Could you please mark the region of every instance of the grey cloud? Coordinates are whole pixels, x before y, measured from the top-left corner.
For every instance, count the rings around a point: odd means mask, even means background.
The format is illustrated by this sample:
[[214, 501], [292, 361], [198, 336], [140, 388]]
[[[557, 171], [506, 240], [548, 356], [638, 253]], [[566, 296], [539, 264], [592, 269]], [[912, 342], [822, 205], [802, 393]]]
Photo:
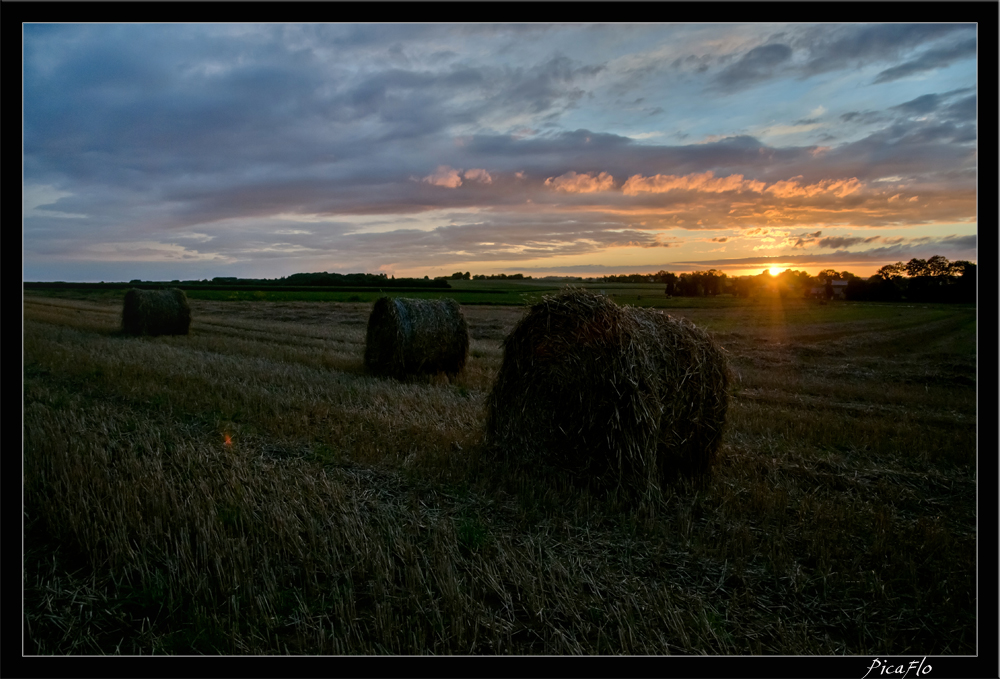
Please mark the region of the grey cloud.
[[818, 247], [831, 249], [838, 248], [845, 248], [859, 243], [866, 242], [867, 239], [859, 237], [826, 237], [818, 241]]
[[822, 231], [815, 231], [817, 232], [803, 234], [796, 236], [794, 242], [790, 245], [795, 249], [802, 249], [816, 241], [814, 240], [821, 235]]
[[678, 57], [671, 63], [671, 67], [676, 70], [689, 69], [697, 73], [702, 73], [708, 70], [712, 61], [712, 57], [705, 55], [699, 56], [693, 55], [689, 55], [683, 58]]
[[837, 250], [828, 254], [804, 254], [711, 259], [674, 262], [674, 264], [710, 267], [738, 267], [759, 265], [763, 268], [773, 263], [791, 264], [793, 268], [806, 266], [824, 268], [830, 265], [839, 270], [849, 269], [852, 264], [860, 265], [885, 264], [917, 258], [926, 258], [938, 254], [954, 259], [976, 259], [976, 237], [952, 235], [940, 238], [915, 239], [907, 244], [901, 244], [856, 251]]
[[[854, 176], [863, 181], [889, 176], [916, 177], [931, 171], [936, 177], [953, 173], [975, 166], [975, 148], [954, 143], [956, 139], [968, 136], [968, 131], [949, 123], [943, 124], [927, 121], [898, 121], [891, 125], [877, 130], [863, 138], [840, 146], [829, 152], [824, 159], [826, 171], [841, 176]], [[956, 175], [954, 188], [966, 185], [967, 181]]]
[[950, 118], [957, 121], [975, 121], [977, 117], [977, 96], [973, 95], [964, 98], [944, 108], [942, 112]]
[[528, 69], [517, 69], [511, 72], [510, 88], [503, 93], [508, 97], [536, 102], [536, 112], [551, 108], [556, 99], [567, 99], [574, 101], [582, 97], [586, 92], [575, 85], [578, 83], [592, 77], [604, 70], [603, 65], [578, 65], [566, 57], [558, 56], [536, 68]]
[[923, 121], [919, 124], [908, 128], [899, 142], [910, 144], [943, 144], [951, 142], [966, 142], [975, 140], [975, 127], [970, 125], [958, 126], [948, 121], [940, 122]]
[[440, 50], [429, 55], [428, 60], [432, 65], [454, 60], [459, 56], [457, 53], [451, 50]]
[[938, 94], [926, 94], [899, 105], [890, 107], [893, 110], [899, 110], [907, 114], [916, 115], [925, 114], [934, 111], [939, 105], [941, 98]]
[[724, 88], [741, 88], [772, 76], [776, 68], [791, 58], [792, 50], [787, 44], [771, 44], [753, 48], [745, 54], [735, 63], [725, 68], [717, 74], [714, 80], [717, 87]]
[[[594, 215], [568, 218], [564, 215], [526, 214], [513, 215], [501, 214], [486, 215], [482, 221], [469, 222], [469, 215], [458, 213], [442, 217], [442, 222], [456, 222], [429, 230], [406, 228], [406, 219], [400, 220], [401, 228], [370, 234], [348, 224], [304, 224], [274, 220], [261, 220], [235, 231], [230, 227], [205, 229], [214, 236], [211, 242], [201, 245], [199, 250], [233, 259], [247, 258], [286, 259], [289, 265], [323, 254], [327, 259], [345, 263], [375, 261], [407, 261], [410, 266], [430, 262], [442, 264], [461, 261], [472, 256], [484, 262], [517, 259], [523, 260], [544, 256], [562, 256], [601, 252], [605, 248], [629, 244], [646, 247], [666, 246], [656, 241], [654, 234], [630, 228], [623, 222], [609, 221], [606, 216]], [[308, 230], [309, 234], [280, 233], [299, 229]], [[626, 227], [620, 231], [608, 231], [609, 227]]]
[[473, 253], [477, 260], [490, 261], [518, 259], [525, 260], [545, 256], [565, 256], [599, 252], [608, 247], [627, 245], [653, 246], [658, 244], [653, 234], [636, 230], [610, 231], [598, 220], [591, 221], [553, 217], [535, 218], [521, 215], [514, 219], [500, 215], [479, 223], [442, 226], [431, 231], [403, 230], [381, 233], [347, 235], [337, 239], [339, 253], [358, 258], [404, 259], [412, 262], [429, 261], [459, 261]]
[[[268, 60], [236, 59], [237, 54], [221, 49], [207, 63], [225, 63], [219, 73], [186, 72], [178, 65], [197, 61], [174, 45], [155, 60], [142, 60], [141, 28], [100, 49], [54, 61], [45, 73], [26, 80], [24, 142], [26, 176], [36, 179], [49, 175], [95, 184], [140, 187], [152, 186], [171, 192], [172, 177], [195, 177], [197, 186], [207, 190], [267, 174], [277, 184], [295, 179], [319, 183], [332, 163], [379, 164], [383, 182], [407, 162], [394, 145], [432, 137], [449, 125], [473, 123], [486, 112], [519, 111], [556, 115], [583, 95], [577, 84], [604, 67], [578, 64], [560, 56], [532, 68], [456, 67], [437, 72], [393, 68], [356, 77], [334, 69], [306, 68], [311, 52], [295, 53], [271, 45], [261, 48]], [[367, 44], [377, 33], [363, 27], [335, 34], [341, 42]], [[42, 69], [34, 62], [25, 65], [28, 71]]]
[[872, 124], [885, 121], [886, 117], [879, 113], [872, 111], [867, 111], [861, 112], [853, 111], [841, 115], [840, 119], [844, 121], [859, 124]]
[[966, 249], [975, 250], [978, 246], [978, 236], [974, 234], [970, 235], [962, 236], [953, 235], [947, 236], [941, 239], [940, 243], [959, 249]]
[[966, 24], [893, 24], [824, 26], [812, 27], [802, 32], [795, 42], [796, 47], [807, 51], [809, 58], [803, 69], [803, 74], [807, 76], [880, 60], [897, 59], [905, 51], [956, 32], [974, 30], [974, 25]]
[[946, 47], [930, 49], [925, 52], [915, 59], [883, 71], [874, 79], [873, 84], [879, 84], [896, 80], [912, 75], [947, 66], [960, 59], [976, 57], [977, 43], [975, 37]]

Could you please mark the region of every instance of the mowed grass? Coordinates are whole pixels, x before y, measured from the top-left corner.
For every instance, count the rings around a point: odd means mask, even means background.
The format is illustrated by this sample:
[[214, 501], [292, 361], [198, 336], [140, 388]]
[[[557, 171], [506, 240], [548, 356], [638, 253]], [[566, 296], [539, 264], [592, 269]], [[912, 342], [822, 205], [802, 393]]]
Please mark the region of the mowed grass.
[[976, 650], [976, 310], [959, 307], [816, 305], [779, 300], [671, 310], [711, 330], [729, 354], [737, 378], [720, 462], [706, 483], [668, 489], [661, 502], [634, 507], [530, 478], [500, 478], [476, 463], [482, 439], [483, 403], [502, 356], [501, 343], [525, 308], [465, 306], [472, 338], [467, 368], [453, 383], [442, 377], [403, 383], [366, 376], [362, 362], [368, 303], [192, 300], [192, 333], [180, 337], [134, 338], [119, 335], [120, 297], [24, 295], [24, 634], [27, 654], [783, 654], [974, 654]]

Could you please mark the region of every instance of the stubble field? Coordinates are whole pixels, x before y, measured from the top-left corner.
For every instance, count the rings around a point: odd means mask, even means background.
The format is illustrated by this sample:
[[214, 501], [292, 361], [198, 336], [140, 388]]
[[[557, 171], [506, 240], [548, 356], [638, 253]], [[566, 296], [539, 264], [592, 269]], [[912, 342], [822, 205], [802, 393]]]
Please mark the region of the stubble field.
[[502, 357], [501, 342], [524, 312], [524, 308], [465, 306], [472, 338], [468, 366], [452, 383], [443, 377], [405, 383], [368, 377], [361, 366], [369, 304], [192, 300], [192, 329], [187, 337], [136, 338], [119, 335], [121, 297], [24, 293], [23, 342], [24, 652], [28, 654], [646, 654], [919, 655], [976, 653], [976, 321], [975, 308], [764, 301], [675, 311], [715, 334], [737, 373], [720, 460], [707, 483], [669, 488], [660, 503], [632, 507], [528, 477], [502, 478], [478, 463], [485, 398]]

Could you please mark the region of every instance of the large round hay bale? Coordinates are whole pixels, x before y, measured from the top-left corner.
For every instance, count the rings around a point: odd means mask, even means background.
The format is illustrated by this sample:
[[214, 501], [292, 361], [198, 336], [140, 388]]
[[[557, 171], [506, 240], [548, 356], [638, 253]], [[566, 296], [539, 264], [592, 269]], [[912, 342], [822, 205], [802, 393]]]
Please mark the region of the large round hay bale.
[[191, 314], [187, 298], [184, 292], [179, 289], [148, 290], [132, 288], [125, 294], [122, 316], [122, 329], [126, 334], [141, 335], [184, 335], [189, 333]]
[[630, 494], [645, 495], [680, 475], [699, 476], [709, 470], [720, 444], [728, 403], [729, 370], [724, 351], [703, 331], [685, 319], [674, 318], [656, 310], [616, 305], [609, 297], [572, 288], [535, 304], [504, 341], [504, 356], [487, 404], [486, 432], [488, 451], [502, 464], [566, 472], [590, 485], [619, 488]]
[[400, 379], [419, 374], [434, 374], [443, 372], [453, 376], [462, 370], [466, 362], [469, 343], [468, 326], [457, 301], [453, 299], [422, 299], [381, 297], [374, 304], [368, 321], [364, 362], [369, 372], [378, 376], [388, 376]]

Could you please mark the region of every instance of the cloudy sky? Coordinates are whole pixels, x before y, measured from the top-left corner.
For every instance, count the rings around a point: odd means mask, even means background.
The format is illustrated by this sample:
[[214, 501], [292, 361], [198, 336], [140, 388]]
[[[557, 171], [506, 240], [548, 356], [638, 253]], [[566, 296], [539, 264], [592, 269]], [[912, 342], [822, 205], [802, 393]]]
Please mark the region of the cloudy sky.
[[23, 25], [23, 280], [171, 280], [227, 276], [276, 278], [298, 272], [383, 272], [397, 276], [509, 273], [573, 275], [719, 269], [736, 276], [779, 264], [815, 273], [827, 267], [868, 276], [884, 264], [934, 255], [977, 261], [977, 32], [975, 24], [570, 24]]

